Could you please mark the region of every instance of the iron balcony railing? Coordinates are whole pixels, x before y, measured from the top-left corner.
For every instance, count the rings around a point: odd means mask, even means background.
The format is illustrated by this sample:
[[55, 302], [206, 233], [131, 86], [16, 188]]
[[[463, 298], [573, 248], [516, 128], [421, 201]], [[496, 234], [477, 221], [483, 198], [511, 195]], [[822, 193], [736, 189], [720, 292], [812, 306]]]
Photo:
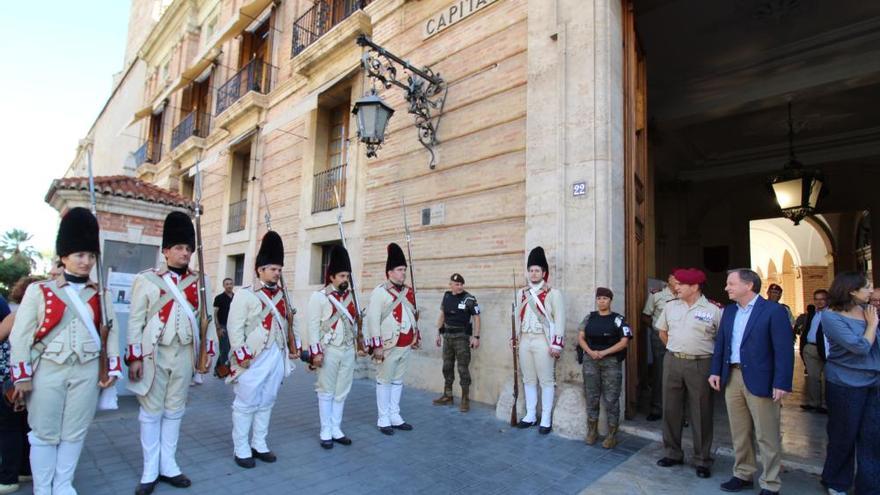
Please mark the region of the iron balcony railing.
[[321, 172], [315, 173], [314, 178], [314, 184], [312, 213], [332, 210], [337, 207], [336, 195], [338, 192], [339, 198], [339, 206], [345, 206], [346, 174], [347, 165], [341, 165]]
[[237, 202], [230, 204], [229, 209], [227, 233], [232, 233], [244, 230], [246, 222], [247, 200], [242, 200]]
[[354, 12], [367, 6], [371, 0], [318, 0], [311, 9], [307, 11], [294, 22], [292, 41], [292, 56], [296, 56], [335, 26], [348, 17]]
[[208, 136], [210, 129], [210, 114], [204, 112], [192, 111], [184, 117], [178, 125], [172, 130], [171, 149], [174, 149], [187, 139], [192, 136], [203, 138]]
[[215, 116], [221, 113], [246, 94], [251, 91], [263, 94], [267, 94], [271, 88], [271, 66], [260, 59], [254, 59], [241, 69], [218, 89]]
[[147, 140], [134, 154], [136, 166], [140, 166], [144, 163], [158, 163], [161, 159], [162, 146], [161, 141], [155, 140]]

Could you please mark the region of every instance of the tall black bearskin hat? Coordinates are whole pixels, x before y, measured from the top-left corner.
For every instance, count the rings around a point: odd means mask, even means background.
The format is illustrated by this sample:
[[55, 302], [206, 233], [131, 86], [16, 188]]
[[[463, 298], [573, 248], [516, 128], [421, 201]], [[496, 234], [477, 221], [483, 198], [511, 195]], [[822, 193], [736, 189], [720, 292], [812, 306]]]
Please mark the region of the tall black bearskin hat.
[[100, 254], [99, 226], [97, 220], [90, 210], [81, 207], [77, 207], [69, 210], [61, 219], [56, 240], [56, 255], [62, 257], [78, 252], [92, 252], [96, 254]]
[[277, 232], [268, 230], [262, 239], [259, 251], [256, 258], [255, 265], [255, 269], [268, 265], [284, 265], [284, 248], [282, 240], [280, 236]]
[[407, 266], [407, 262], [402, 249], [397, 243], [390, 243], [387, 248], [388, 254], [385, 269], [387, 278], [387, 272], [392, 270], [400, 266]]
[[544, 278], [545, 282], [548, 278], [549, 272], [549, 266], [545, 254], [544, 249], [540, 246], [533, 248], [529, 254], [527, 262], [527, 268], [534, 266], [539, 266], [543, 269], [544, 273]]
[[162, 249], [167, 249], [180, 244], [185, 244], [195, 251], [195, 231], [190, 216], [177, 210], [168, 214], [165, 219], [163, 228]]
[[351, 272], [352, 270], [349, 254], [343, 246], [335, 244], [331, 251], [329, 261], [325, 275], [325, 283], [329, 283], [331, 276], [341, 272]]

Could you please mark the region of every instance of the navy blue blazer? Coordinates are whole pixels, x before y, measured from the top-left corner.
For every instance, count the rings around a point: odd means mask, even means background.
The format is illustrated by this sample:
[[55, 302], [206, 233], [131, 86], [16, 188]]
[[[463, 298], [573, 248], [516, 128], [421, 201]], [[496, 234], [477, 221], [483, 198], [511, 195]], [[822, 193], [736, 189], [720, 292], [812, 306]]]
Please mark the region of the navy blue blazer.
[[[754, 396], [771, 397], [773, 388], [791, 392], [794, 361], [794, 352], [792, 338], [792, 329], [788, 315], [783, 306], [758, 296], [745, 327], [740, 349], [741, 369], [746, 387]], [[734, 321], [737, 311], [737, 304], [733, 303], [725, 307], [722, 316], [713, 354], [711, 374], [720, 376], [722, 391], [728, 382], [730, 374], [731, 343]]]

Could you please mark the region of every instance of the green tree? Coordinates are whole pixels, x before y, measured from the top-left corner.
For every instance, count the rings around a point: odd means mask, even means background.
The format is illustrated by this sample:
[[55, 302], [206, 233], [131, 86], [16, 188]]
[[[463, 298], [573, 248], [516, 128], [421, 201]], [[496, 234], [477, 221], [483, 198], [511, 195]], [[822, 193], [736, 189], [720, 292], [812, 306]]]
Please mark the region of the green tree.
[[0, 295], [6, 298], [13, 285], [22, 277], [29, 275], [31, 272], [32, 260], [20, 254], [0, 259]]
[[5, 259], [10, 259], [21, 256], [30, 261], [31, 268], [35, 268], [37, 260], [42, 257], [33, 246], [27, 245], [33, 236], [20, 229], [11, 229], [4, 234], [0, 240], [0, 254]]

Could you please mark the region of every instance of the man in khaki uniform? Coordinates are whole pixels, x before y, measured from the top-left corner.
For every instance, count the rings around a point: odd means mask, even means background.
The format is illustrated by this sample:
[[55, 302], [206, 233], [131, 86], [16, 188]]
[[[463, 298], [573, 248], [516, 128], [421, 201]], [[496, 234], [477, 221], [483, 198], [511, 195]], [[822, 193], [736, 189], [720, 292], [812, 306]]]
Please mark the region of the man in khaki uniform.
[[527, 262], [529, 285], [519, 291], [517, 312], [519, 325], [517, 342], [526, 400], [526, 413], [517, 426], [522, 429], [534, 426], [537, 421], [537, 386], [541, 385], [541, 420], [539, 430], [539, 434], [548, 434], [552, 429], [552, 413], [555, 391], [555, 365], [564, 345], [565, 317], [562, 291], [548, 286], [549, 268], [543, 248], [539, 246], [530, 251]]
[[689, 405], [694, 445], [694, 461], [697, 475], [703, 479], [711, 476], [711, 447], [713, 439], [713, 397], [708, 382], [717, 331], [720, 323], [721, 310], [717, 304], [709, 301], [702, 293], [702, 285], [706, 279], [705, 274], [697, 269], [678, 269], [672, 274], [678, 282], [679, 299], [668, 302], [657, 323], [660, 336], [667, 348], [664, 364], [663, 389], [663, 439], [666, 455], [656, 463], [663, 467], [682, 464], [684, 460], [681, 440], [685, 402]]
[[387, 280], [372, 291], [366, 317], [366, 327], [373, 353], [373, 358], [378, 362], [376, 374], [376, 395], [378, 415], [377, 425], [382, 434], [393, 435], [395, 430], [408, 431], [413, 429], [412, 425], [405, 422], [400, 413], [400, 401], [403, 385], [403, 377], [405, 373], [411, 349], [419, 349], [420, 337], [417, 324], [418, 315], [415, 308], [416, 302], [414, 289], [405, 284], [407, 265], [406, 259], [400, 246], [392, 242], [388, 247], [388, 254], [385, 268]]
[[347, 249], [337, 245], [332, 249], [325, 277], [325, 288], [313, 293], [309, 302], [308, 311], [309, 348], [312, 366], [318, 369], [315, 387], [318, 399], [320, 426], [320, 445], [329, 450], [336, 443], [349, 446], [352, 442], [341, 430], [341, 422], [346, 398], [351, 389], [356, 357], [358, 312], [349, 282], [352, 268]]
[[[64, 273], [51, 280], [30, 284], [17, 311], [10, 337], [11, 349], [11, 375], [15, 388], [15, 400], [26, 399], [28, 412], [30, 457], [34, 494], [76, 494], [72, 484], [86, 433], [94, 416], [99, 396], [99, 388], [111, 388], [122, 372], [112, 304], [106, 294], [101, 302], [96, 283], [88, 278], [100, 252], [98, 220], [86, 208], [72, 208], [61, 220], [55, 249], [64, 267]], [[107, 344], [109, 378], [104, 382], [99, 382], [101, 340], [99, 334], [101, 303], [107, 310], [110, 327]]]
[[[180, 488], [190, 487], [191, 482], [181, 471], [175, 459], [180, 427], [185, 408], [190, 383], [195, 367], [199, 345], [199, 325], [196, 316], [199, 312], [198, 273], [189, 270], [189, 265], [195, 246], [195, 233], [190, 217], [182, 212], [172, 212], [166, 217], [163, 229], [162, 252], [165, 259], [165, 267], [143, 271], [133, 281], [127, 341], [128, 345], [126, 360], [129, 366], [129, 388], [137, 397], [140, 404], [139, 421], [144, 463], [141, 481], [136, 490], [137, 494], [151, 494], [159, 480]], [[206, 348], [212, 357], [216, 352], [216, 333], [212, 322], [208, 329]], [[205, 301], [211, 301], [210, 295], [206, 294]]]
[[227, 330], [230, 342], [231, 370], [226, 382], [234, 385], [235, 398], [232, 407], [232, 435], [234, 446], [234, 460], [241, 468], [255, 468], [255, 458], [270, 463], [277, 461], [277, 457], [269, 448], [266, 441], [272, 411], [282, 380], [293, 371], [289, 360], [298, 358], [300, 350], [299, 338], [295, 339], [295, 349], [290, 349], [287, 338], [289, 319], [295, 318], [295, 310], [287, 306], [283, 290], [279, 284], [284, 263], [284, 248], [280, 235], [270, 230], [264, 235], [255, 263], [259, 282], [258, 286], [242, 288], [233, 298], [227, 321]]
[[666, 346], [660, 338], [657, 324], [666, 305], [670, 301], [677, 299], [676, 287], [678, 283], [671, 272], [668, 277], [666, 286], [661, 290], [649, 294], [642, 312], [644, 326], [650, 326], [650, 339], [651, 351], [653, 359], [652, 370], [651, 412], [647, 417], [647, 421], [656, 421], [662, 417], [662, 388], [663, 362], [666, 352]]

